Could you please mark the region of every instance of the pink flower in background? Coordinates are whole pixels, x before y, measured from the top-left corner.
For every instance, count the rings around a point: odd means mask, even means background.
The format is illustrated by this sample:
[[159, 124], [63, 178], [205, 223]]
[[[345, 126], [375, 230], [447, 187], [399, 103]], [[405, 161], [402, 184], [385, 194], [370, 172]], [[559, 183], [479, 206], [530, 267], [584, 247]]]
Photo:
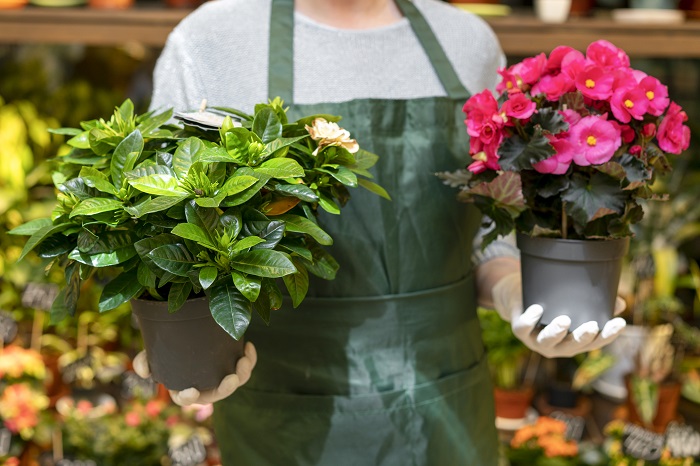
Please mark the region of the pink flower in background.
[[625, 69], [621, 69], [611, 70], [613, 77], [613, 89], [617, 89], [623, 87], [633, 87], [637, 86], [638, 82], [634, 74], [631, 69], [627, 68]]
[[621, 132], [621, 136], [623, 143], [628, 144], [634, 141], [636, 135], [635, 131], [631, 126], [627, 125], [619, 125], [619, 127]]
[[666, 115], [660, 123], [657, 135], [659, 146], [663, 151], [675, 154], [679, 154], [688, 148], [690, 140], [690, 131], [689, 127], [682, 124], [688, 119], [687, 114], [683, 111], [681, 107], [674, 102], [671, 102]]
[[629, 123], [631, 119], [642, 120], [648, 109], [648, 100], [643, 90], [638, 87], [633, 87], [629, 88], [619, 88], [615, 90], [610, 100], [611, 111], [617, 120], [624, 123]]
[[497, 93], [509, 92], [520, 88], [520, 84], [518, 80], [514, 74], [509, 69], [503, 68], [498, 70], [498, 74], [502, 77], [501, 81], [497, 84], [496, 89]]
[[639, 83], [639, 87], [643, 90], [648, 101], [648, 113], [655, 116], [659, 116], [668, 108], [670, 100], [668, 96], [668, 92], [667, 87], [662, 84], [659, 80], [651, 76], [645, 76]]
[[612, 94], [612, 85], [615, 77], [610, 73], [608, 73], [602, 68], [595, 65], [590, 65], [583, 69], [576, 77], [575, 81], [577, 89], [586, 97], [597, 100], [607, 100]]
[[578, 57], [583, 58], [582, 54], [574, 49], [568, 46], [559, 46], [552, 50], [550, 54], [546, 64], [546, 68], [547, 72], [552, 73], [559, 73], [562, 67], [562, 63], [573, 51], [574, 56]]
[[580, 52], [576, 50], [573, 50], [563, 57], [561, 64], [561, 69], [562, 73], [565, 73], [573, 80], [587, 65], [584, 55]]
[[569, 109], [565, 109], [558, 112], [564, 117], [565, 122], [567, 122], [570, 127], [574, 125], [580, 121], [582, 117], [577, 111]]
[[141, 417], [139, 413], [133, 411], [125, 414], [125, 422], [127, 426], [132, 427], [136, 427], [140, 425], [141, 423]]
[[498, 103], [490, 90], [487, 89], [479, 93], [472, 95], [465, 103], [462, 110], [469, 118], [471, 118], [470, 114], [476, 110], [483, 114], [492, 114], [498, 112]]
[[630, 66], [630, 59], [626, 53], [609, 42], [604, 40], [599, 40], [592, 43], [587, 47], [586, 54], [587, 59], [604, 68], [626, 68]]
[[570, 140], [573, 145], [573, 162], [580, 166], [597, 165], [605, 163], [611, 159], [615, 152], [621, 145], [621, 136], [619, 127], [611, 122], [597, 116], [588, 116], [583, 118], [574, 126], [570, 130]]
[[536, 108], [535, 102], [531, 100], [524, 94], [521, 92], [511, 94], [506, 102], [502, 106], [501, 110], [506, 116], [520, 120], [524, 120], [530, 117], [535, 112]]
[[543, 76], [540, 81], [533, 86], [531, 92], [533, 95], [544, 94], [548, 101], [557, 101], [562, 96], [567, 93], [575, 90], [575, 82], [565, 73], [559, 73], [561, 74]]
[[566, 139], [558, 139], [553, 137], [549, 137], [551, 145], [553, 146], [556, 151], [554, 155], [540, 162], [533, 164], [533, 167], [538, 173], [560, 175], [566, 173], [573, 160], [574, 145]]
[[511, 71], [516, 77], [520, 77], [525, 84], [531, 85], [537, 81], [542, 75], [545, 69], [547, 62], [546, 54], [542, 53], [533, 57], [527, 58], [521, 62], [511, 67]]

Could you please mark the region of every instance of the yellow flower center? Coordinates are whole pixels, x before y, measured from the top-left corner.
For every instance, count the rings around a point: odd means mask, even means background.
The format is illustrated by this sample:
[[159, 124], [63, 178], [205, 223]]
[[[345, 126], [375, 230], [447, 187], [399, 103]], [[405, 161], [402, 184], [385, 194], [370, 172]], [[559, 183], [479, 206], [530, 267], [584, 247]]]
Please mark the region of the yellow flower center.
[[594, 80], [589, 78], [585, 82], [586, 87], [590, 89], [594, 88], [595, 86], [595, 82]]
[[485, 162], [489, 159], [487, 159], [487, 155], [483, 151], [476, 154], [472, 155], [472, 158], [477, 161], [480, 161]]
[[591, 136], [588, 136], [586, 141], [589, 146], [595, 146], [597, 142], [597, 140], [594, 135], [589, 135]]
[[512, 89], [513, 87], [513, 83], [511, 81], [507, 81], [506, 85], [507, 89]]
[[653, 100], [655, 96], [654, 92], [652, 91], [648, 91], [647, 90], [646, 95], [649, 100]]
[[629, 99], [628, 99], [624, 101], [624, 103], [625, 107], [629, 108], [633, 108], [634, 107], [634, 103]]

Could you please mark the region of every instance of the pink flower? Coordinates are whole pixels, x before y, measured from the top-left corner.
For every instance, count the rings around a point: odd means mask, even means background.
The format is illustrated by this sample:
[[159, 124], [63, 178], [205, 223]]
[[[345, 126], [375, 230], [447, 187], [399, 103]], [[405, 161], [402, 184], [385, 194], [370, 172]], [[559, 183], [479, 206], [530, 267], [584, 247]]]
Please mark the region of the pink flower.
[[579, 113], [574, 110], [569, 109], [568, 109], [558, 111], [563, 116], [564, 120], [568, 123], [570, 127], [574, 125], [580, 121], [582, 117]]
[[587, 65], [584, 55], [580, 52], [576, 50], [573, 50], [563, 57], [561, 64], [561, 71], [569, 76], [574, 81], [576, 77]]
[[687, 115], [677, 103], [671, 102], [667, 113], [661, 122], [658, 129], [657, 138], [659, 146], [662, 150], [669, 153], [679, 154], [684, 150], [688, 148], [690, 140], [690, 128], [682, 124], [688, 119]]
[[610, 101], [610, 104], [613, 115], [620, 121], [624, 123], [629, 123], [631, 119], [642, 120], [648, 108], [648, 100], [643, 90], [637, 86], [630, 88], [619, 88], [615, 90]]
[[562, 96], [567, 93], [575, 90], [575, 85], [573, 80], [565, 73], [561, 73], [557, 75], [547, 75], [542, 77], [539, 82], [534, 85], [531, 90], [532, 95], [544, 94], [548, 101], [557, 101]]
[[619, 69], [611, 70], [613, 77], [613, 89], [617, 89], [623, 87], [633, 87], [637, 86], [638, 82], [632, 70], [628, 68], [624, 69]]
[[571, 142], [565, 139], [557, 139], [553, 137], [550, 137], [550, 143], [556, 151], [554, 155], [533, 165], [533, 168], [539, 173], [559, 175], [566, 173], [573, 159], [574, 146]]
[[600, 66], [607, 69], [626, 67], [630, 67], [630, 60], [626, 53], [609, 42], [604, 40], [599, 40], [590, 44], [586, 51], [586, 55], [587, 59]]
[[465, 103], [463, 107], [463, 112], [468, 116], [472, 111], [477, 110], [484, 114], [492, 114], [498, 112], [498, 103], [489, 89], [487, 89], [479, 93], [472, 95]]
[[496, 90], [499, 94], [505, 91], [510, 92], [515, 89], [520, 89], [520, 84], [515, 76], [509, 69], [503, 68], [498, 70], [498, 74], [501, 75], [502, 79], [496, 86]]
[[146, 413], [149, 417], [154, 418], [158, 416], [164, 408], [164, 403], [159, 400], [150, 400], [146, 403], [145, 410]]
[[521, 92], [517, 93], [514, 93], [510, 95], [508, 100], [502, 106], [501, 110], [506, 116], [520, 120], [528, 119], [536, 111], [536, 106], [535, 102], [528, 99], [526, 95]]
[[657, 129], [656, 124], [652, 123], [648, 123], [644, 125], [643, 125], [641, 133], [645, 138], [649, 138], [650, 139], [654, 137], [656, 133]]
[[141, 421], [141, 417], [139, 413], [131, 411], [133, 412], [130, 412], [126, 413], [125, 418], [125, 423], [130, 427], [136, 427], [140, 425]]
[[611, 122], [604, 119], [598, 116], [588, 116], [583, 118], [575, 125], [570, 130], [570, 140], [574, 147], [573, 162], [580, 166], [597, 165], [602, 164], [610, 160], [616, 151], [621, 145], [621, 136], [619, 127]]
[[559, 73], [562, 67], [562, 63], [567, 56], [572, 52], [583, 58], [582, 54], [571, 47], [567, 46], [557, 46], [550, 54], [546, 64], [546, 70], [551, 73]]
[[643, 90], [648, 101], [648, 113], [655, 116], [660, 116], [665, 111], [669, 104], [670, 100], [668, 96], [668, 91], [666, 86], [662, 85], [659, 80], [651, 76], [645, 76], [639, 83], [639, 87]]
[[485, 146], [483, 151], [476, 153], [472, 155], [473, 162], [466, 168], [473, 173], [480, 173], [489, 170], [500, 170], [500, 165], [498, 162], [499, 157], [496, 151], [497, 146], [493, 145], [489, 146]]
[[612, 94], [612, 86], [614, 79], [613, 75], [607, 72], [601, 67], [594, 65], [589, 65], [579, 73], [575, 80], [576, 88], [586, 97], [597, 100], [607, 100]]
[[619, 125], [619, 129], [620, 127], [622, 141], [626, 144], [633, 142], [636, 136], [635, 130], [630, 126], [628, 125]]
[[511, 69], [512, 73], [517, 77], [520, 77], [525, 84], [532, 85], [541, 77], [545, 69], [547, 63], [547, 59], [545, 53], [540, 53], [539, 55], [525, 59], [521, 62], [514, 65]]
[[642, 147], [639, 145], [634, 145], [630, 147], [629, 152], [631, 155], [638, 156], [642, 153]]

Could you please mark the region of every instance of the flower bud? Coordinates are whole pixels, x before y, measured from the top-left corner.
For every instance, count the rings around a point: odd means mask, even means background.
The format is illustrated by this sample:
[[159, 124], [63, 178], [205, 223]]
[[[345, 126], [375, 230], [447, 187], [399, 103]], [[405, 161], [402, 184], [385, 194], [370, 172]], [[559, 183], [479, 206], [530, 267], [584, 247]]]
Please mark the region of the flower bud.
[[653, 123], [646, 123], [642, 128], [642, 134], [645, 138], [649, 138], [649, 139], [655, 136], [656, 132], [656, 125]]
[[631, 155], [638, 156], [642, 153], [642, 147], [639, 145], [632, 145], [634, 146], [630, 147], [629, 152]]

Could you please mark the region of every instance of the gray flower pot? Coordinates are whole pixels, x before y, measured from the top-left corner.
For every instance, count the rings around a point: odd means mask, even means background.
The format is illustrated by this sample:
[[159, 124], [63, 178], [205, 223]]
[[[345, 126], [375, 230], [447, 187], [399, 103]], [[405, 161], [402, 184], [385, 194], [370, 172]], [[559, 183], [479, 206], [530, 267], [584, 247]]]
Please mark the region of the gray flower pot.
[[139, 324], [153, 379], [171, 390], [182, 390], [193, 387], [201, 391], [215, 388], [226, 375], [234, 373], [238, 359], [244, 354], [244, 340], [236, 341], [218, 325], [211, 315], [208, 299], [203, 297], [186, 301], [182, 308], [173, 314], [167, 311], [167, 302], [135, 299], [131, 301], [132, 310]]
[[571, 330], [588, 321], [596, 321], [601, 329], [607, 321], [612, 319], [622, 267], [622, 260], [628, 250], [629, 238], [610, 240], [569, 240], [554, 238], [533, 237], [517, 233], [517, 244], [521, 254], [521, 265], [524, 309], [533, 304], [542, 304], [544, 311], [540, 324], [546, 325], [559, 315], [568, 315], [572, 322]]

